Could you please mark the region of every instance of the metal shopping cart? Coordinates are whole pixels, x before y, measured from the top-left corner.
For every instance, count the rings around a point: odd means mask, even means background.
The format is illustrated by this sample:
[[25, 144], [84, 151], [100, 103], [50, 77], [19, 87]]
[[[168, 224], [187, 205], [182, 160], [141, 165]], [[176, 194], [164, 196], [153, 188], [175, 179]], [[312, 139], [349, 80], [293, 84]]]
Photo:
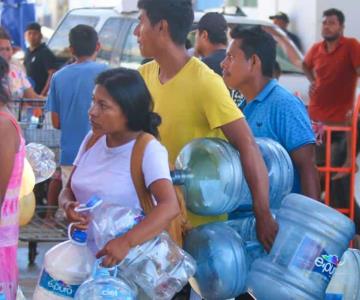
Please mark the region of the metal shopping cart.
[[[30, 265], [34, 263], [37, 253], [37, 243], [42, 242], [59, 242], [67, 240], [67, 225], [64, 219], [60, 218], [55, 218], [50, 220], [45, 217], [49, 214], [55, 215], [57, 208], [46, 205], [47, 183], [42, 183], [40, 189], [37, 185], [34, 192], [37, 200], [36, 210], [34, 216], [29, 224], [20, 228], [20, 241], [27, 242], [29, 251], [28, 257]], [[19, 99], [12, 103], [11, 108], [16, 116], [23, 132], [26, 143], [39, 143], [48, 147], [53, 150], [57, 161], [59, 160], [60, 131], [56, 129], [52, 126], [50, 114], [46, 115], [43, 110], [45, 102], [44, 100], [26, 99]]]

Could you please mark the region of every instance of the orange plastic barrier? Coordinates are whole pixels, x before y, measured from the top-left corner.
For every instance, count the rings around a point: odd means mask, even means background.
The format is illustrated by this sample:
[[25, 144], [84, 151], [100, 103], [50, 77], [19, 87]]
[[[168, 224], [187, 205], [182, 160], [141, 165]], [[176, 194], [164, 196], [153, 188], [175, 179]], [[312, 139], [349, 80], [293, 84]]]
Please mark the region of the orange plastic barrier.
[[[331, 173], [335, 172], [342, 173], [350, 173], [350, 184], [349, 207], [337, 208], [337, 210], [349, 216], [353, 221], [355, 216], [355, 184], [356, 162], [356, 149], [358, 129], [357, 126], [358, 118], [360, 111], [360, 96], [359, 96], [356, 103], [352, 118], [352, 122], [350, 126], [326, 126], [324, 127], [326, 139], [326, 147], [325, 166], [317, 168], [320, 172], [325, 174], [325, 203], [329, 206], [331, 201], [330, 196]], [[332, 155], [331, 150], [331, 133], [336, 131], [349, 132], [351, 133], [351, 166], [346, 168], [342, 167], [335, 167], [331, 165], [331, 159]]]

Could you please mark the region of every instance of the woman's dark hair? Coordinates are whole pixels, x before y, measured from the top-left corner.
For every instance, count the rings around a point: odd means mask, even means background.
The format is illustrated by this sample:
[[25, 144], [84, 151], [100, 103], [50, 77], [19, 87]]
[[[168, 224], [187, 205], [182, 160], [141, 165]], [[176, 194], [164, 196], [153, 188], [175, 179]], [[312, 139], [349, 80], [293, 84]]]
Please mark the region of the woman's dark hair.
[[10, 102], [11, 98], [10, 97], [8, 85], [7, 80], [7, 75], [9, 71], [9, 65], [6, 60], [2, 57], [0, 55], [0, 102], [4, 103], [5, 104], [9, 102]]
[[108, 70], [100, 74], [97, 78], [95, 83], [104, 87], [110, 95], [121, 108], [126, 116], [128, 121], [127, 125], [130, 130], [137, 131], [144, 131], [158, 137], [158, 131], [157, 127], [161, 124], [161, 119], [158, 114], [153, 112], [153, 102], [149, 91], [143, 79], [138, 71], [124, 68], [117, 68]]

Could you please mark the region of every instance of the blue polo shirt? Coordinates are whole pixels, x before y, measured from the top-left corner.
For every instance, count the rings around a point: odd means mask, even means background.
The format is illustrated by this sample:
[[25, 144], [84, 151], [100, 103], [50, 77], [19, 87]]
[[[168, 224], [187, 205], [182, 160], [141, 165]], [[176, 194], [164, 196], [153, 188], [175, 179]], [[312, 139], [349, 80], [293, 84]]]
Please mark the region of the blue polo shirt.
[[[278, 142], [286, 149], [289, 154], [293, 151], [298, 149], [305, 145], [315, 143], [315, 139], [310, 120], [306, 109], [302, 101], [280, 85], [278, 84], [277, 80], [272, 79], [254, 99], [242, 108], [243, 112], [252, 131], [255, 137], [265, 137], [270, 138]], [[294, 184], [292, 192], [301, 193], [300, 178], [294, 164]]]
[[91, 105], [93, 92], [95, 85], [95, 80], [99, 73], [107, 69], [107, 65], [88, 60], [81, 63], [76, 63], [66, 66], [54, 74], [52, 79], [45, 109], [58, 114], [60, 121], [61, 138], [60, 143], [60, 164], [67, 166], [72, 165], [76, 156], [82, 141], [90, 129], [88, 111]]

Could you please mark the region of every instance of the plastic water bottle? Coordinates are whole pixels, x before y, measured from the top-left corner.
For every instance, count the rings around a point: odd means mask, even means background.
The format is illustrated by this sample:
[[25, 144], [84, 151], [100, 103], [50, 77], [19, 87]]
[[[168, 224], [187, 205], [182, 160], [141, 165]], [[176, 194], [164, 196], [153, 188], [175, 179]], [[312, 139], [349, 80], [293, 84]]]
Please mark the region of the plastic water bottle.
[[[243, 211], [252, 209], [252, 197], [243, 173], [239, 154], [237, 150], [224, 140], [204, 138], [206, 139], [196, 139], [187, 144], [181, 151], [176, 160], [176, 170], [172, 172], [173, 182], [177, 185], [182, 185], [187, 207], [193, 212], [200, 215], [216, 215], [233, 212], [234, 210], [239, 209]], [[293, 184], [293, 168], [291, 160], [285, 149], [278, 143], [270, 139], [264, 138], [256, 138], [257, 143], [264, 158], [268, 171], [270, 183], [270, 204], [271, 208], [278, 208], [283, 197], [291, 191]]]
[[79, 287], [90, 275], [95, 258], [86, 245], [87, 236], [86, 232], [75, 229], [70, 237], [70, 232], [71, 226], [69, 226], [69, 240], [59, 244], [50, 249], [45, 255], [44, 263], [44, 267], [41, 273], [38, 284], [33, 295], [33, 300], [61, 300], [74, 298], [76, 292]]
[[326, 289], [333, 275], [342, 256], [355, 232], [354, 223], [347, 217], [333, 209], [319, 202], [298, 194], [290, 194], [284, 199], [281, 207], [277, 214], [277, 220], [279, 224], [279, 231], [269, 255], [257, 260], [252, 264], [247, 283], [248, 291], [258, 299], [301, 299], [305, 300], [324, 299]]
[[[156, 237], [138, 246], [131, 249], [119, 266], [122, 275], [136, 283], [150, 298], [159, 300], [166, 299], [170, 299], [186, 285], [190, 277], [195, 274], [196, 264], [192, 257], [179, 247], [170, 237], [167, 232], [163, 232]], [[145, 217], [142, 211], [119, 206], [114, 203], [108, 203], [105, 201], [99, 206], [99, 198], [93, 196], [87, 204], [78, 208], [79, 212], [85, 212], [90, 213], [90, 220], [89, 233], [93, 241], [94, 250], [98, 251], [110, 240], [120, 237], [142, 221]]]
[[360, 288], [359, 284], [360, 272], [360, 250], [356, 249], [348, 249], [344, 254], [327, 288], [325, 300], [360, 300]]
[[197, 270], [194, 276], [198, 287], [203, 298], [216, 300], [233, 298], [245, 291], [245, 285], [250, 265], [254, 259], [266, 255], [261, 245], [255, 242], [245, 243], [239, 234], [224, 222], [213, 223], [200, 226], [190, 231], [186, 237], [184, 248], [187, 251], [193, 256], [197, 263]]
[[26, 157], [32, 168], [35, 176], [36, 183], [44, 181], [51, 177], [54, 173], [56, 169], [55, 156], [54, 152], [47, 147], [41, 144], [33, 143], [29, 143], [26, 147]]
[[[137, 289], [135, 285], [123, 278], [122, 279], [115, 277], [116, 273], [116, 268], [110, 269], [104, 268], [100, 266], [99, 262], [98, 260], [95, 264], [94, 270], [92, 276], [80, 286], [75, 295], [75, 300], [135, 300], [137, 295]], [[110, 275], [112, 271], [114, 274]]]

